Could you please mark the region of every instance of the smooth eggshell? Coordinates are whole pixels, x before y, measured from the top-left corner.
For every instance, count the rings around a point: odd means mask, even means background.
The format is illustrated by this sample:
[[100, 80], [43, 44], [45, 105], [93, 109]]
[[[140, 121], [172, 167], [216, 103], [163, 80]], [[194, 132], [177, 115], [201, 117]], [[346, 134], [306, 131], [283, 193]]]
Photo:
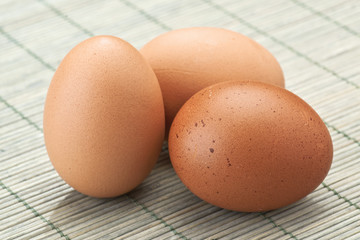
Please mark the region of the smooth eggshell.
[[140, 51], [149, 62], [158, 78], [164, 99], [166, 124], [166, 135], [167, 135], [173, 119], [180, 108], [190, 97], [198, 91], [206, 87], [219, 82], [228, 81], [257, 81], [269, 83], [282, 87], [285, 85], [283, 73], [279, 64], [270, 52], [253, 40], [239, 33], [224, 29], [208, 27], [194, 27], [171, 31], [163, 34], [157, 37], [145, 45]]
[[217, 206], [232, 210], [248, 212], [265, 211], [282, 207], [292, 203], [304, 197], [313, 191], [325, 178], [331, 165], [333, 152], [331, 137], [325, 125], [319, 116], [310, 106], [297, 96], [282, 88], [262, 83], [240, 82], [224, 82], [209, 87], [200, 91], [188, 100], [178, 113], [171, 127], [169, 138], [169, 152], [172, 164], [176, 172], [185, 185], [196, 195], [202, 199]]
[[44, 110], [44, 134], [47, 151], [54, 168], [67, 183], [80, 192], [95, 197], [114, 197], [130, 191], [143, 181], [150, 172], [156, 162], [161, 149], [164, 136], [164, 110], [161, 92], [156, 76], [147, 62], [137, 50], [128, 43], [116, 37], [108, 36], [96, 36], [82, 42], [72, 49], [65, 57], [56, 71], [49, 87]]

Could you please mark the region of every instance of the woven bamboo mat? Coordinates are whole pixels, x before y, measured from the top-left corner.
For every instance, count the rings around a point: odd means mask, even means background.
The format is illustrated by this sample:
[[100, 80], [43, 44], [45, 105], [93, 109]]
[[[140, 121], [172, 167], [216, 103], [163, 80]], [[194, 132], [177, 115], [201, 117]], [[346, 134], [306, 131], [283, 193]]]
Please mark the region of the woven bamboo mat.
[[[113, 0], [107, 1], [85, 0], [1, 0], [0, 5], [0, 224], [0, 239], [360, 239], [360, 0], [300, 0], [247, 1], [227, 0], [178, 1], [164, 0]], [[155, 168], [145, 182], [128, 194], [117, 198], [104, 200], [87, 197], [75, 191], [60, 179], [49, 161], [43, 141], [42, 120], [43, 108], [46, 92], [54, 71], [66, 53], [79, 42], [93, 35], [108, 34], [123, 38], [139, 48], [152, 38], [168, 30], [193, 26], [212, 26], [225, 28], [240, 32], [258, 41], [272, 52], [279, 61], [285, 73], [287, 88], [306, 100], [323, 118], [332, 136], [334, 145], [334, 161], [328, 176], [316, 190], [305, 198], [287, 207], [264, 213], [242, 213], [223, 210], [201, 201], [185, 188], [172, 169], [165, 145]]]

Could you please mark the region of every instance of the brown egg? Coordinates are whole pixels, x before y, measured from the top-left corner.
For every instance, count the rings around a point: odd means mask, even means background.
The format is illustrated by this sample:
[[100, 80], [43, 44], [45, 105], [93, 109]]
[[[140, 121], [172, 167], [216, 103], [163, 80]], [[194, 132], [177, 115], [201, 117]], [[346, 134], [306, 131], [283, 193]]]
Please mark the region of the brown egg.
[[166, 124], [166, 136], [176, 114], [182, 105], [194, 94], [198, 91], [206, 87], [219, 82], [228, 81], [239, 81], [239, 80], [264, 82], [284, 87], [284, 80], [283, 73], [279, 64], [272, 54], [259, 44], [251, 39], [236, 32], [219, 28], [201, 27], [196, 27], [171, 31], [161, 35], [146, 44], [140, 51], [149, 62], [155, 73], [159, 81], [164, 100]]
[[245, 82], [224, 82], [206, 88], [197, 93], [187, 101], [178, 113], [171, 127], [169, 138], [169, 153], [174, 169], [183, 182], [195, 195], [212, 204], [227, 209], [246, 212], [252, 212], [265, 211], [282, 207], [295, 202], [312, 192], [325, 178], [331, 165], [333, 151], [331, 138], [325, 125], [319, 116], [310, 106], [297, 96], [286, 90], [269, 84]]
[[130, 191], [143, 181], [150, 172], [158, 158], [164, 137], [164, 110], [161, 92], [157, 79], [150, 66], [138, 51], [128, 43], [116, 37], [108, 36], [96, 36], [80, 43], [67, 54], [56, 71], [49, 87], [44, 110], [44, 134], [47, 151], [53, 165], [59, 174], [67, 183], [80, 192], [95, 197], [114, 197]]

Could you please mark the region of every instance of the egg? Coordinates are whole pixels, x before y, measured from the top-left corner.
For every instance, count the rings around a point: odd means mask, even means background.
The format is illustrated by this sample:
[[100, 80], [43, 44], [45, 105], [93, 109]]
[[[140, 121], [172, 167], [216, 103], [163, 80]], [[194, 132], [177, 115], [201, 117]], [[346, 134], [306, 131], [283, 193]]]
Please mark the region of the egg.
[[194, 94], [198, 91], [206, 87], [219, 82], [228, 81], [256, 81], [270, 83], [281, 87], [285, 86], [284, 78], [282, 70], [278, 62], [270, 52], [253, 40], [239, 33], [225, 29], [209, 27], [195, 27], [175, 30], [163, 34], [150, 41], [140, 51], [149, 62], [155, 73], [159, 81], [164, 100], [166, 124], [166, 136], [176, 114], [184, 103]]
[[176, 116], [171, 127], [168, 141], [170, 158], [176, 173], [189, 190], [205, 201], [222, 208], [245, 212], [258, 212], [271, 210], [286, 206], [303, 198], [313, 191], [325, 178], [331, 166], [333, 153], [332, 141], [326, 126], [317, 113], [303, 100], [289, 91], [273, 85], [257, 82], [249, 82], [231, 81], [216, 84], [203, 89], [190, 98], [182, 107]]
[[145, 179], [155, 164], [162, 146], [165, 126], [164, 109], [160, 87], [155, 75], [147, 61], [143, 57], [133, 46], [119, 38], [111, 36], [95, 36], [84, 41], [73, 48], [65, 57], [57, 69], [50, 84], [45, 102], [43, 123], [46, 148], [50, 159], [57, 172], [68, 184], [81, 193], [95, 197], [113, 197], [126, 193], [133, 189]]

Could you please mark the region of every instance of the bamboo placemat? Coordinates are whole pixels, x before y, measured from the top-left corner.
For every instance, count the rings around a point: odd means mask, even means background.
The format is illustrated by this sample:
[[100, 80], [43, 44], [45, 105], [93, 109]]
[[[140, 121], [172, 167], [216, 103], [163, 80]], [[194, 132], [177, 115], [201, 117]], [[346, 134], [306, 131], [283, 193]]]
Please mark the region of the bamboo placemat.
[[[0, 222], [0, 239], [333, 239], [360, 239], [360, 2], [356, 0], [311, 1], [307, 0], [242, 1], [230, 0], [217, 1], [125, 0], [98, 1], [92, 0], [1, 0], [0, 5]], [[212, 26], [225, 28], [240, 32], [256, 40], [270, 50], [280, 62], [285, 74], [287, 88], [306, 100], [323, 118], [332, 136], [334, 145], [334, 161], [328, 176], [316, 190], [305, 198], [287, 207], [264, 213], [243, 213], [224, 210], [201, 201], [186, 189], [172, 169], [165, 144], [155, 168], [145, 182], [129, 194], [113, 199], [96, 199], [85, 196], [75, 191], [60, 179], [49, 161], [43, 141], [42, 120], [43, 108], [46, 92], [54, 71], [66, 53], [79, 42], [93, 35], [108, 34], [123, 38], [138, 48], [159, 34], [174, 29], [193, 26]]]

